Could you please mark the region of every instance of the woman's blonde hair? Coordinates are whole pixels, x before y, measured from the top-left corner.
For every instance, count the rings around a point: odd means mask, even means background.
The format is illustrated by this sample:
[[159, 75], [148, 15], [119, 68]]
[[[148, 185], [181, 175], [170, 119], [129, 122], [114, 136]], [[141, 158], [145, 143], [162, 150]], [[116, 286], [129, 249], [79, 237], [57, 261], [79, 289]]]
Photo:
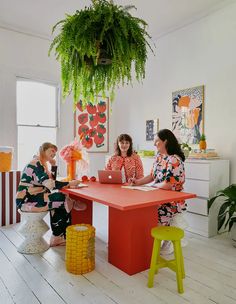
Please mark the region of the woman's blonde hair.
[[47, 150], [50, 148], [56, 149], [54, 150], [56, 151], [58, 150], [57, 146], [49, 142], [46, 142], [42, 144], [39, 148], [39, 154], [41, 155]]

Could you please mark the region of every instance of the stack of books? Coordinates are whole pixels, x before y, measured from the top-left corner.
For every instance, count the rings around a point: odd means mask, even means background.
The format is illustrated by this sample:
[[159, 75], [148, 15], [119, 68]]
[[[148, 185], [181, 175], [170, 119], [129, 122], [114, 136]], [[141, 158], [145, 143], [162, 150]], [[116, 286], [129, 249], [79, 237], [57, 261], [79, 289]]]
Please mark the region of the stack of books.
[[207, 149], [203, 151], [198, 149], [195, 149], [191, 151], [188, 158], [197, 159], [216, 159], [220, 158], [216, 151], [213, 149]]
[[139, 156], [142, 157], [151, 157], [155, 156], [155, 151], [149, 150], [139, 150], [138, 153]]

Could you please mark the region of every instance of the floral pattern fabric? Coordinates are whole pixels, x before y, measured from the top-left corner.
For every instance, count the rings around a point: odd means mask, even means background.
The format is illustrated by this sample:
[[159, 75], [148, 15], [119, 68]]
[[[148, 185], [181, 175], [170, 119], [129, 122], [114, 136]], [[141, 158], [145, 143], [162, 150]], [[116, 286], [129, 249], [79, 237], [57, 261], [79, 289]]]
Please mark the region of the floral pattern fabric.
[[[185, 174], [184, 163], [179, 156], [175, 155], [164, 155], [158, 154], [155, 162], [152, 169], [151, 174], [153, 178], [155, 183], [159, 183], [166, 182], [171, 183], [172, 187], [171, 189], [175, 191], [183, 191], [183, 185], [185, 181]], [[175, 214], [180, 213], [186, 210], [186, 206], [185, 201], [178, 201], [176, 202], [166, 203], [162, 205], [158, 208], [158, 222], [162, 225], [170, 225], [172, 219]]]
[[57, 236], [65, 236], [65, 231], [67, 226], [71, 224], [71, 218], [69, 210], [66, 207], [67, 197], [62, 193], [57, 191], [68, 184], [68, 182], [62, 182], [55, 180], [56, 176], [57, 167], [55, 166], [52, 167], [52, 172], [49, 172], [41, 163], [38, 158], [35, 158], [25, 167], [22, 173], [16, 196], [16, 203], [17, 207], [27, 212], [33, 212], [49, 210], [50, 212], [51, 227], [54, 235]]
[[124, 167], [124, 169], [126, 181], [127, 183], [130, 178], [134, 178], [138, 179], [143, 177], [144, 176], [143, 165], [141, 160], [139, 156], [135, 153], [133, 153], [129, 158], [128, 156], [124, 157], [116, 155], [112, 156], [108, 161], [107, 166], [106, 164], [105, 170], [119, 170], [121, 171]]

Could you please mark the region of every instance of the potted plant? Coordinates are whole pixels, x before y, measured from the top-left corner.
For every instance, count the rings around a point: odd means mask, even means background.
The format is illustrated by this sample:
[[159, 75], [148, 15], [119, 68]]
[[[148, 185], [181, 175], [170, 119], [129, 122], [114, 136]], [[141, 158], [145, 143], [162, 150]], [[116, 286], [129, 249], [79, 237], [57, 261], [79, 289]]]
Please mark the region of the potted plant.
[[216, 195], [212, 198], [208, 200], [208, 209], [212, 208], [213, 204], [215, 204], [217, 200], [216, 199], [221, 197], [222, 199], [222, 203], [219, 209], [218, 216], [218, 230], [219, 232], [222, 227], [226, 229], [231, 232], [231, 237], [233, 241], [233, 245], [236, 246], [236, 184], [231, 184], [231, 185], [222, 190], [219, 190]]
[[53, 33], [59, 25], [61, 30], [53, 40], [49, 50], [49, 55], [54, 48], [56, 57], [61, 65], [62, 90], [64, 99], [73, 91], [73, 96], [75, 105], [80, 97], [84, 107], [89, 102], [96, 103], [96, 98], [99, 94], [104, 96], [108, 93], [113, 100], [114, 96], [114, 90], [117, 85], [132, 84], [132, 70], [137, 80], [140, 81], [145, 77], [145, 67], [147, 56], [147, 48], [152, 49], [148, 41], [150, 37], [146, 30], [147, 25], [145, 21], [130, 14], [128, 10], [135, 6], [128, 6], [124, 7], [116, 5], [112, 1], [104, 0], [91, 0], [93, 4], [79, 11], [77, 10], [74, 15], [67, 15], [65, 19], [58, 22], [53, 28]]
[[190, 152], [192, 149], [187, 143], [182, 143], [181, 145], [181, 149], [182, 149], [186, 158], [188, 157]]

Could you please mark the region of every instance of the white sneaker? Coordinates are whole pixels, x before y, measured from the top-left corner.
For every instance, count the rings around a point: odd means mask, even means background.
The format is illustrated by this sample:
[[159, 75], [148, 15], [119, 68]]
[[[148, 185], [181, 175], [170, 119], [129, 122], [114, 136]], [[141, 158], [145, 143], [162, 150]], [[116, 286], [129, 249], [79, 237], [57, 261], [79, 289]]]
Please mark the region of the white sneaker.
[[160, 254], [164, 255], [168, 255], [173, 253], [174, 252], [173, 243], [170, 241], [164, 241], [161, 247]]

